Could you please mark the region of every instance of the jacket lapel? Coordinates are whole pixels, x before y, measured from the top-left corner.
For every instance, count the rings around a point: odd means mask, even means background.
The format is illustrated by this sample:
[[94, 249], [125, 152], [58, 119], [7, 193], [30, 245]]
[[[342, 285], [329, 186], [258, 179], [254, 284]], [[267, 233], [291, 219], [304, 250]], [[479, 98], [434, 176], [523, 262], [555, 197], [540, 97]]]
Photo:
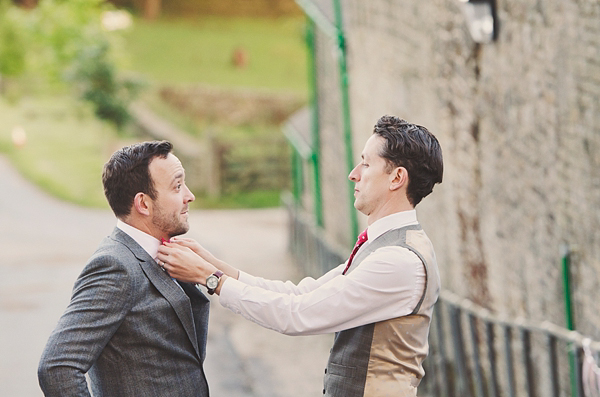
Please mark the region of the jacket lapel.
[[150, 255], [126, 233], [119, 229], [115, 228], [111, 237], [127, 246], [139, 261], [140, 267], [146, 275], [149, 280], [160, 293], [170, 304], [180, 320], [199, 358], [201, 358], [199, 350], [195, 327], [190, 300], [179, 285], [164, 271], [160, 267]]
[[190, 299], [193, 315], [196, 327], [196, 336], [202, 360], [204, 360], [206, 353], [206, 349], [210, 304], [210, 300], [192, 284], [177, 281]]

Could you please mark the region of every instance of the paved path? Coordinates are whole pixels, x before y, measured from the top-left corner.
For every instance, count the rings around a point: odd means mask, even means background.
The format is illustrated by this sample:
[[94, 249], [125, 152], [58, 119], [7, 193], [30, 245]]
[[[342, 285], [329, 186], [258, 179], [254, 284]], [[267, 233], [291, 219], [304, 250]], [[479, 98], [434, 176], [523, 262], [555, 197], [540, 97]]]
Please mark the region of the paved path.
[[[26, 397], [41, 396], [36, 373], [39, 357], [49, 335], [69, 301], [72, 285], [84, 264], [103, 237], [112, 231], [115, 221], [110, 211], [81, 208], [53, 199], [25, 181], [13, 170], [6, 159], [0, 156], [0, 270], [0, 397]], [[266, 330], [222, 308], [214, 297], [212, 303], [206, 369], [212, 397], [299, 397], [320, 395], [322, 391], [322, 374], [332, 339], [330, 335], [305, 337], [289, 337]], [[287, 255], [286, 215], [282, 209], [262, 210], [195, 211], [190, 215], [191, 231], [187, 234], [202, 243], [217, 256], [255, 275], [296, 280], [298, 276]]]

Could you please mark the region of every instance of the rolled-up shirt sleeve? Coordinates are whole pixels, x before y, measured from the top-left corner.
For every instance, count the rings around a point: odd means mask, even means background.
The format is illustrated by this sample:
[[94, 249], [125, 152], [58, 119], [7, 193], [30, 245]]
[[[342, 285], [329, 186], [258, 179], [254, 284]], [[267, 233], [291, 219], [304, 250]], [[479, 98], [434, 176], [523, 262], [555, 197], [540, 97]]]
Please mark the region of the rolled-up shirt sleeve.
[[239, 279], [228, 278], [222, 286], [220, 294], [220, 303], [225, 307], [264, 327], [289, 335], [306, 335], [336, 332], [362, 325], [408, 315], [413, 311], [422, 296], [426, 281], [426, 273], [423, 264], [416, 254], [405, 248], [394, 246], [387, 246], [379, 249], [362, 261], [359, 266], [347, 275], [341, 275], [345, 265], [341, 265], [317, 279], [306, 278], [296, 285], [291, 282], [273, 281], [251, 276], [241, 271]]

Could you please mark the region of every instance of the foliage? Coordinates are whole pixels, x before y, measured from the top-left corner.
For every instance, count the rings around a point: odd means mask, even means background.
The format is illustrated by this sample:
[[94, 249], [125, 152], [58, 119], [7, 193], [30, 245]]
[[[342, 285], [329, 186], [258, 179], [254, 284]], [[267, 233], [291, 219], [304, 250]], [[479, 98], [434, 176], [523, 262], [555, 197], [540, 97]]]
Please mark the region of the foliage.
[[21, 75], [25, 69], [25, 40], [23, 36], [23, 32], [19, 25], [17, 17], [9, 5], [8, 1], [0, 1], [0, 8], [0, 23], [0, 76], [4, 76], [8, 77]]
[[78, 88], [83, 98], [93, 103], [98, 117], [111, 121], [118, 127], [122, 127], [127, 119], [127, 104], [131, 99], [138, 85], [132, 80], [119, 79], [116, 72], [117, 58], [114, 48], [118, 47], [119, 35], [104, 28], [101, 23], [103, 13], [109, 10], [110, 6], [102, 0], [41, 0], [34, 10], [24, 10], [3, 1], [0, 11], [0, 52], [2, 56], [0, 63], [0, 73], [5, 76], [19, 77], [24, 85], [38, 87], [36, 91], [60, 90], [67, 83]]
[[112, 121], [121, 132], [130, 118], [127, 106], [134, 98], [142, 86], [138, 81], [131, 79], [117, 80], [115, 65], [108, 60], [108, 43], [101, 43], [97, 45], [89, 46], [80, 53], [75, 64], [74, 81], [77, 82], [83, 98], [89, 101], [95, 105], [95, 113], [98, 118]]

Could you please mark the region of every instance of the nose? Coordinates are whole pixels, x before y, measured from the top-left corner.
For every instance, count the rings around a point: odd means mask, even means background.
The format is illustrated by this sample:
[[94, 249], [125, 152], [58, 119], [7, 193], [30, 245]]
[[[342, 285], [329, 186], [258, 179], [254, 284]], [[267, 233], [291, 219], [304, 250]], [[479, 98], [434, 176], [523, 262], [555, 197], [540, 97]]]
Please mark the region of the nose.
[[348, 177], [351, 181], [356, 182], [358, 182], [360, 179], [360, 175], [359, 168], [360, 164], [359, 164], [354, 167], [354, 168], [350, 173]]
[[184, 197], [185, 202], [187, 203], [191, 202], [195, 200], [195, 196], [187, 186], [188, 185], [184, 185], [186, 190]]

